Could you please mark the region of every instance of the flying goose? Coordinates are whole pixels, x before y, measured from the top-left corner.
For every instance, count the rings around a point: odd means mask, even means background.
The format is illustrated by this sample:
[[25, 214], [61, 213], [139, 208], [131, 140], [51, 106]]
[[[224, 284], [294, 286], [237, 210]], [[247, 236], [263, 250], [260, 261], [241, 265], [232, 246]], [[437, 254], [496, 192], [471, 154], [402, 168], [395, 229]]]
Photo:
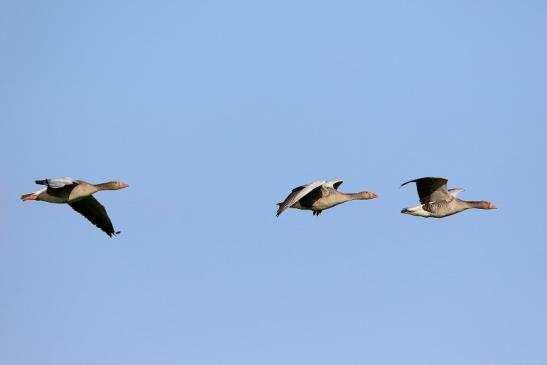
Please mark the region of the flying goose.
[[47, 187], [32, 193], [21, 195], [21, 201], [35, 200], [61, 204], [66, 203], [96, 226], [103, 231], [110, 237], [121, 232], [115, 231], [105, 208], [91, 195], [102, 190], [116, 190], [128, 187], [128, 185], [120, 181], [114, 181], [98, 184], [92, 184], [81, 180], [77, 180], [67, 177], [61, 177], [52, 179], [36, 180], [35, 183]]
[[337, 189], [343, 182], [343, 180], [332, 180], [330, 181], [320, 180], [293, 189], [292, 191], [282, 203], [278, 203], [278, 208], [276, 216], [278, 216], [288, 208], [295, 208], [305, 210], [312, 210], [313, 214], [318, 216], [323, 210], [328, 209], [345, 202], [353, 200], [360, 200], [373, 199], [378, 197], [378, 195], [370, 192], [348, 193], [339, 192]]
[[412, 182], [416, 183], [417, 189], [421, 204], [415, 207], [404, 208], [400, 213], [417, 216], [441, 218], [455, 214], [467, 209], [475, 208], [480, 209], [496, 209], [495, 205], [487, 201], [467, 201], [456, 198], [458, 194], [465, 190], [460, 188], [451, 189], [447, 189], [447, 179], [440, 177], [424, 177], [403, 183], [401, 187]]

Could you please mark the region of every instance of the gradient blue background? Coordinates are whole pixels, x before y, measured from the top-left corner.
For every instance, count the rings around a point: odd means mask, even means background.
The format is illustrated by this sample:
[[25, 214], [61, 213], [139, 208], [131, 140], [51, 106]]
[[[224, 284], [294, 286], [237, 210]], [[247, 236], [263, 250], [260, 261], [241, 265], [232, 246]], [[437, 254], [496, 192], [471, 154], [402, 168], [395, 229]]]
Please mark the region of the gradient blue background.
[[[547, 2], [546, 1], [270, 1], [171, 1], [4, 1], [0, 7], [0, 149], [2, 165], [0, 192], [0, 364], [266, 364], [467, 364], [547, 365], [547, 244], [545, 203], [547, 112]], [[34, 178], [69, 176], [97, 183], [117, 178], [130, 184], [128, 189], [97, 194], [121, 235], [112, 240], [66, 206], [19, 201], [19, 195], [37, 190]], [[466, 188], [463, 199], [492, 201], [500, 208], [495, 211], [469, 211], [439, 221], [400, 215], [400, 209], [418, 204], [414, 186], [397, 189], [406, 180], [429, 175], [449, 177], [449, 186]], [[342, 191], [368, 190], [381, 194], [379, 199], [345, 204], [315, 217], [309, 212], [290, 210], [276, 219], [276, 204], [294, 187], [313, 180], [343, 178]]]

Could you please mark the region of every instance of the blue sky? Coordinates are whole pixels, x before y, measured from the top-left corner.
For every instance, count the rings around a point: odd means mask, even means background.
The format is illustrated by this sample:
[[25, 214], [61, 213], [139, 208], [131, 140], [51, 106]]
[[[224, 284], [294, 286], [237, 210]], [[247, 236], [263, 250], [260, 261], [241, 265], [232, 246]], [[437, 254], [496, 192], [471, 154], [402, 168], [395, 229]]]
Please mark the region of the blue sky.
[[[542, 1], [374, 2], [331, 1], [219, 2], [119, 1], [65, 2], [3, 2], [0, 18], [1, 69], [0, 148], [4, 171], [0, 187], [0, 362], [6, 364], [418, 364], [547, 364], [547, 255], [543, 185], [545, 180], [547, 99], [547, 3]], [[33, 179], [65, 175], [94, 182], [118, 179], [131, 184], [127, 190], [97, 193], [121, 235], [111, 240], [68, 207], [35, 202], [21, 203], [18, 196], [36, 190]], [[397, 188], [403, 181], [430, 175], [448, 177], [450, 187], [464, 187], [463, 199], [493, 201], [498, 211], [469, 211], [439, 221], [400, 215], [400, 208], [417, 205], [415, 187]], [[316, 217], [293, 209], [275, 218], [276, 204], [294, 187], [317, 179], [344, 179], [341, 191], [374, 191], [380, 199], [347, 203]]]

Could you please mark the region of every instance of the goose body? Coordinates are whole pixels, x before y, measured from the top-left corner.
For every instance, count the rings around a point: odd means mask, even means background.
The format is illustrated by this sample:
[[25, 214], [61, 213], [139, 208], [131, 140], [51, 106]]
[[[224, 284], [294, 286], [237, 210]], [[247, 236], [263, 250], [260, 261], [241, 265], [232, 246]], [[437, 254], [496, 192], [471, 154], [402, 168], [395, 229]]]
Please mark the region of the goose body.
[[34, 181], [40, 185], [45, 185], [46, 187], [38, 191], [21, 196], [22, 201], [35, 200], [58, 204], [68, 204], [76, 211], [86, 218], [93, 224], [110, 236], [120, 233], [115, 231], [105, 208], [91, 195], [102, 190], [116, 190], [128, 187], [128, 185], [119, 181], [112, 181], [100, 184], [93, 184], [80, 180], [76, 180], [66, 177], [59, 178], [39, 180]]
[[358, 200], [373, 199], [377, 197], [377, 194], [369, 192], [349, 193], [345, 193], [338, 191], [338, 187], [343, 183], [343, 180], [332, 180], [330, 181], [320, 180], [309, 184], [303, 185], [293, 189], [292, 191], [282, 203], [278, 203], [279, 207], [276, 215], [278, 216], [288, 208], [294, 208], [304, 210], [312, 210], [314, 215], [319, 215], [323, 210], [328, 209], [345, 202], [353, 200]]
[[415, 207], [404, 208], [400, 213], [423, 217], [428, 217], [441, 218], [461, 212], [465, 210], [474, 208], [479, 209], [496, 209], [495, 205], [487, 201], [467, 201], [457, 198], [458, 194], [465, 190], [459, 188], [453, 189], [447, 189], [447, 179], [440, 177], [424, 177], [403, 183], [401, 187], [412, 182], [416, 183], [417, 189], [421, 204]]

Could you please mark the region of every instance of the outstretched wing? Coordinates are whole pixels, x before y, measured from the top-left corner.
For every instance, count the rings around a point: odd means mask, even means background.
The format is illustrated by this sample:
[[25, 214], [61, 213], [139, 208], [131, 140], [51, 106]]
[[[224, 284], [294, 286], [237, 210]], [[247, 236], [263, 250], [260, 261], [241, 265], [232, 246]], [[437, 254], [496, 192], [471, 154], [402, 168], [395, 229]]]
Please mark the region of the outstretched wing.
[[61, 177], [57, 178], [48, 179], [40, 180], [36, 180], [35, 183], [41, 185], [45, 185], [49, 188], [53, 188], [55, 189], [65, 187], [65, 186], [78, 184], [79, 183], [75, 180], [69, 177]]
[[447, 179], [440, 177], [426, 177], [404, 182], [401, 187], [409, 183], [414, 182], [416, 183], [418, 193], [420, 201], [420, 203], [425, 204], [430, 202], [446, 200], [451, 200], [453, 197], [448, 193], [447, 186]]
[[449, 189], [448, 192], [452, 197], [456, 198], [458, 195], [460, 193], [466, 190], [462, 188], [452, 188], [454, 189]]
[[279, 208], [278, 208], [276, 216], [278, 216], [285, 210], [290, 207], [302, 198], [308, 194], [315, 189], [322, 186], [327, 181], [321, 180], [302, 186], [298, 187], [292, 190], [292, 191], [282, 203], [279, 203]]
[[119, 233], [115, 231], [108, 215], [104, 206], [97, 201], [94, 197], [91, 195], [83, 199], [74, 202], [68, 203], [72, 208], [86, 218], [93, 224], [103, 231], [109, 236], [115, 235]]
[[324, 185], [325, 187], [329, 187], [334, 189], [337, 190], [339, 186], [343, 183], [343, 180], [330, 180], [332, 181], [327, 181]]

